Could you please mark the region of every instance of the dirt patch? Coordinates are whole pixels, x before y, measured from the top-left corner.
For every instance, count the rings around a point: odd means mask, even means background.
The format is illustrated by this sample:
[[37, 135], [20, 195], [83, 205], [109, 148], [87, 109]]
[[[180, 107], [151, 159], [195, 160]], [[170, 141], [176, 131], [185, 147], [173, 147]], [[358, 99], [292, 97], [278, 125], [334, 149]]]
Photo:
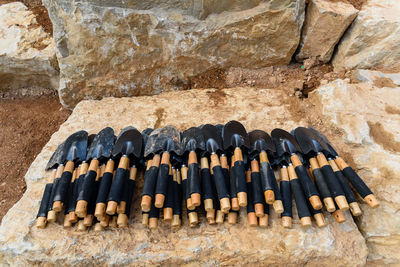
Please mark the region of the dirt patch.
[[51, 35], [53, 34], [52, 23], [49, 17], [47, 9], [44, 7], [41, 0], [0, 0], [0, 5], [1, 5], [13, 2], [21, 2], [28, 7], [29, 11], [30, 9], [36, 17], [38, 24], [42, 26], [46, 32], [50, 34]]
[[154, 113], [154, 114], [157, 118], [157, 119], [155, 123], [153, 128], [156, 129], [161, 127], [164, 120], [164, 116], [165, 110], [162, 108], [158, 108]]
[[225, 101], [226, 93], [224, 91], [220, 90], [215, 90], [211, 91], [211, 90], [206, 92], [208, 96], [215, 106], [222, 105]]
[[277, 89], [283, 87], [283, 86], [292, 91], [293, 95], [303, 98], [306, 98], [310, 92], [317, 88], [320, 84], [329, 82], [339, 78], [343, 79], [351, 76], [351, 71], [333, 72], [332, 66], [328, 64], [325, 64], [307, 68], [301, 64], [295, 63], [285, 66], [278, 66], [256, 69], [231, 68], [227, 71], [226, 78], [226, 84], [227, 88], [231, 87], [246, 86], [259, 87], [271, 89]]
[[386, 77], [378, 77], [373, 81], [373, 85], [380, 88], [384, 87], [388, 87], [393, 88], [397, 87], [396, 84], [394, 84], [392, 80]]
[[43, 98], [15, 99], [17, 100], [4, 99], [0, 99], [0, 167], [0, 207], [0, 221], [9, 209], [20, 199], [26, 188], [24, 176], [29, 166], [48, 141], [51, 136], [68, 117], [70, 112], [62, 108], [57, 97], [43, 97]]
[[227, 87], [226, 80], [226, 74], [225, 70], [219, 69], [212, 69], [205, 72], [189, 79], [189, 87], [192, 88], [211, 88], [222, 89]]
[[394, 152], [400, 152], [400, 142], [396, 141], [393, 134], [389, 132], [386, 131], [383, 126], [380, 122], [373, 123], [373, 122], [368, 121], [368, 125], [370, 129], [370, 136], [372, 136], [373, 140], [380, 145], [386, 150]]
[[397, 108], [389, 105], [386, 105], [385, 107], [385, 111], [390, 114], [396, 114], [400, 115], [400, 109]]

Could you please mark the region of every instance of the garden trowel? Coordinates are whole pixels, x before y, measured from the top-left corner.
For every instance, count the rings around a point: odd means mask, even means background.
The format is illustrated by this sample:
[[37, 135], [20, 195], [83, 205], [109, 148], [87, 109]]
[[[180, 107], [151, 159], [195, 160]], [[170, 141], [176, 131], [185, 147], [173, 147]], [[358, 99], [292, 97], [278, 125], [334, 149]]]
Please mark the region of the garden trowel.
[[75, 210], [76, 215], [82, 218], [86, 216], [87, 209], [88, 203], [92, 198], [94, 187], [99, 165], [105, 163], [110, 158], [114, 143], [114, 131], [111, 127], [106, 127], [97, 134], [91, 144], [86, 158], [86, 162], [90, 162], [88, 170], [84, 178], [81, 191], [79, 193]]
[[344, 191], [342, 186], [338, 180], [332, 168], [329, 164], [324, 154], [323, 153], [324, 149], [322, 145], [322, 139], [311, 130], [304, 127], [299, 127], [294, 130], [294, 133], [303, 153], [310, 156], [310, 158], [316, 157], [326, 182], [333, 197], [337, 205], [341, 210], [345, 210], [349, 209], [349, 206], [345, 196]]
[[[283, 207], [278, 185], [268, 157], [268, 152], [270, 155], [276, 151], [276, 149], [271, 137], [265, 132], [261, 130], [255, 130], [249, 133], [250, 145], [251, 143], [250, 156], [253, 158], [251, 162], [252, 169], [259, 170], [261, 177], [261, 186], [265, 200], [266, 204], [273, 204], [274, 210], [279, 214], [283, 212]], [[258, 167], [257, 156], [260, 162]], [[256, 193], [253, 189], [253, 194], [257, 195]]]
[[[57, 185], [59, 179], [61, 175], [62, 170], [58, 172], [59, 165], [61, 169], [63, 169], [62, 162], [62, 155], [64, 143], [63, 143], [58, 146], [56, 150], [51, 157], [46, 167], [46, 171], [52, 170], [51, 179], [50, 183], [47, 183], [45, 187], [41, 201], [40, 207], [37, 215], [36, 224], [36, 228], [42, 228], [46, 227], [49, 208], [53, 209], [52, 208], [51, 196], [54, 186], [56, 177], [57, 181]], [[57, 177], [57, 173], [59, 174], [58, 179]]]
[[118, 167], [117, 169], [109, 191], [106, 212], [109, 215], [114, 215], [120, 202], [125, 182], [129, 175], [129, 171], [130, 163], [140, 158], [142, 149], [142, 137], [140, 132], [136, 128], [129, 126], [122, 130], [118, 136], [112, 151], [112, 155], [115, 160], [119, 160]]
[[57, 212], [61, 211], [65, 202], [68, 193], [68, 189], [70, 184], [73, 172], [76, 164], [78, 164], [86, 159], [88, 137], [88, 133], [82, 130], [77, 132], [73, 134], [67, 138], [63, 147], [62, 160], [65, 166], [57, 187], [55, 193], [53, 201], [53, 210]]
[[[294, 167], [290, 160], [291, 156], [295, 155], [298, 157], [296, 153], [301, 149], [292, 135], [286, 131], [281, 129], [275, 129], [271, 132], [271, 136], [276, 146], [276, 156], [280, 161], [288, 164], [287, 169], [285, 164], [281, 169], [281, 174], [282, 180], [287, 180], [287, 177], [289, 177], [290, 190], [294, 197], [299, 217], [303, 226], [311, 226], [311, 215], [307, 205], [307, 201]], [[286, 215], [282, 218], [282, 222], [285, 228], [290, 228], [291, 224], [291, 211], [285, 210]], [[285, 204], [289, 202], [287, 200], [288, 196], [287, 193], [283, 194]]]
[[242, 124], [236, 121], [231, 121], [224, 125], [222, 134], [223, 138], [224, 149], [232, 151], [233, 155], [233, 165], [236, 171], [234, 171], [237, 189], [237, 195], [240, 207], [247, 207], [246, 176], [244, 163], [243, 158], [243, 149], [248, 150], [250, 146], [249, 138], [245, 128]]
[[196, 207], [200, 206], [201, 202], [201, 183], [199, 173], [199, 165], [197, 157], [197, 154], [205, 150], [205, 144], [204, 137], [202, 131], [196, 127], [192, 127], [182, 132], [182, 136], [181, 147], [183, 151], [184, 155], [182, 156], [187, 157], [188, 174], [187, 179], [187, 184], [192, 204]]
[[[353, 169], [341, 158], [329, 142], [327, 138], [315, 129], [309, 127], [314, 133], [321, 137], [321, 143], [324, 149], [323, 152], [328, 159], [329, 164], [331, 165], [340, 182], [343, 184], [345, 181], [342, 176], [337, 170], [340, 170], [355, 189], [368, 204], [373, 208], [379, 206], [379, 203], [369, 188]], [[350, 188], [350, 193], [345, 189], [346, 199], [349, 195], [350, 199], [348, 199], [351, 210], [354, 216], [361, 215], [361, 210], [355, 204], [353, 196], [351, 194], [352, 192]]]
[[285, 149], [286, 154], [289, 154], [290, 158], [298, 178], [305, 194], [314, 209], [318, 210], [322, 208], [322, 203], [320, 199], [319, 194], [309, 175], [308, 171], [302, 163], [302, 158], [299, 156], [302, 151], [299, 145], [294, 136], [287, 132], [281, 129], [276, 129], [274, 133], [275, 139], [277, 139], [280, 146], [277, 150], [281, 151]]
[[168, 179], [170, 171], [170, 154], [173, 153], [180, 155], [181, 153], [180, 148], [181, 140], [181, 136], [179, 130], [172, 126], [166, 126], [163, 128], [157, 129], [152, 132], [149, 137], [145, 149], [144, 156], [147, 157], [151, 155], [161, 154], [160, 166], [158, 171], [157, 180], [155, 188], [155, 192], [154, 205], [157, 208], [163, 208], [165, 198], [167, 193], [168, 183]]
[[222, 139], [221, 135], [216, 126], [209, 124], [207, 124], [203, 126], [202, 125], [201, 129], [203, 133], [205, 142], [205, 146], [206, 152], [210, 158], [210, 169], [213, 174], [213, 179], [216, 189], [217, 194], [220, 204], [220, 208], [223, 213], [227, 214], [231, 208], [230, 201], [230, 197], [220, 160], [218, 153], [221, 153], [223, 151], [222, 146]]

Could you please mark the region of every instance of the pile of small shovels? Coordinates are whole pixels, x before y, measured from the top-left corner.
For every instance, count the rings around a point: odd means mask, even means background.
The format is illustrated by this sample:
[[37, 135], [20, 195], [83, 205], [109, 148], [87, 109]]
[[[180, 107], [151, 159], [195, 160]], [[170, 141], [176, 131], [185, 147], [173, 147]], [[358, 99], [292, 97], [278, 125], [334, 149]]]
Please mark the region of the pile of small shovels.
[[[77, 223], [78, 230], [84, 230], [94, 225], [94, 230], [100, 231], [107, 227], [127, 227], [130, 215], [137, 173], [143, 171], [144, 182], [141, 198], [142, 224], [152, 229], [157, 228], [159, 218], [173, 227], [181, 227], [182, 215], [187, 214], [189, 226], [193, 227], [199, 224], [199, 216], [204, 215], [208, 224], [222, 224], [226, 219], [229, 224], [236, 224], [239, 210], [246, 206], [249, 226], [267, 227], [271, 204], [275, 213], [281, 214], [283, 227], [292, 227], [292, 199], [293, 195], [301, 225], [310, 227], [312, 216], [319, 228], [327, 225], [322, 209], [332, 214], [338, 223], [346, 221], [343, 211], [350, 210], [353, 216], [360, 216], [362, 212], [357, 202], [359, 196], [372, 207], [377, 207], [379, 203], [369, 188], [356, 173], [336, 152], [325, 136], [312, 128], [298, 127], [290, 133], [281, 129], [274, 129], [270, 135], [258, 129], [247, 133], [243, 125], [235, 120], [223, 125], [212, 125], [208, 124], [190, 128], [182, 132], [171, 126], [158, 129], [145, 129], [141, 134], [135, 127], [127, 127], [115, 138], [113, 129], [107, 127], [94, 136], [84, 131], [75, 132], [60, 145], [49, 160], [46, 170], [52, 170], [52, 182], [46, 184], [36, 222], [37, 227], [44, 228], [48, 222], [56, 222], [58, 214], [63, 213], [63, 225], [68, 228]], [[280, 173], [280, 187], [277, 182], [274, 169]]]

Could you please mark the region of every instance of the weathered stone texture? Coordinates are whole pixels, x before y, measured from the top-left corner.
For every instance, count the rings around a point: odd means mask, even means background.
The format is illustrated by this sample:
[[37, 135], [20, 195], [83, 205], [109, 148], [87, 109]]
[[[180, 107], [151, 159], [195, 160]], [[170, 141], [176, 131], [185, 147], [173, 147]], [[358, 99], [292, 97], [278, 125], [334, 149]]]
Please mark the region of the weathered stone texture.
[[132, 96], [148, 94], [155, 94], [165, 91], [190, 87], [190, 78], [214, 69], [224, 69], [230, 67], [244, 67], [255, 68], [289, 63], [299, 43], [302, 25], [304, 20], [304, 0], [266, 1], [255, 0], [237, 1], [121, 1], [88, 1], [44, 0], [54, 26], [54, 35], [61, 74], [59, 93], [64, 106], [72, 108], [82, 99], [100, 99], [106, 96]]
[[336, 54], [333, 59], [334, 68], [339, 70], [343, 69], [364, 68], [366, 69], [375, 67], [384, 68], [400, 68], [400, 2], [396, 0], [369, 0], [362, 8], [357, 17], [343, 37], [340, 43]]
[[37, 23], [35, 15], [23, 4], [19, 2], [15, 2], [6, 4], [0, 6], [0, 91], [4, 91], [29, 86], [57, 89], [59, 76], [57, 60], [55, 54], [55, 45], [52, 37]]
[[339, 41], [345, 31], [357, 15], [358, 11], [351, 4], [340, 1], [334, 2], [327, 0], [311, 0], [307, 6], [306, 17], [302, 31], [302, 35], [298, 54], [296, 55], [296, 59], [301, 60], [314, 57], [318, 59], [319, 62], [325, 63], [330, 60], [336, 45]]

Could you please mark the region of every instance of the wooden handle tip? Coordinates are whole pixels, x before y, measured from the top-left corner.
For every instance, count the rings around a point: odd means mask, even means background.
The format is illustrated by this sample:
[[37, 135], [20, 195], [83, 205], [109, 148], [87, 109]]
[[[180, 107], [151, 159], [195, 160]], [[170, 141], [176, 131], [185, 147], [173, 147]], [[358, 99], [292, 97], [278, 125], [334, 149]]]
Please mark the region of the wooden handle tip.
[[275, 200], [273, 204], [274, 211], [278, 214], [280, 214], [284, 212], [284, 209], [283, 204], [281, 200]]
[[285, 228], [292, 228], [292, 217], [286, 216], [282, 216], [281, 220], [282, 222], [282, 226]]
[[42, 229], [46, 227], [47, 221], [46, 217], [38, 217], [36, 220], [35, 224], [37, 228], [38, 228]]
[[265, 200], [267, 204], [273, 204], [275, 200], [275, 198], [274, 191], [272, 190], [266, 190], [264, 193]]
[[374, 208], [378, 207], [380, 203], [379, 202], [375, 197], [373, 194], [369, 194], [371, 195], [367, 195], [364, 199], [370, 207]]
[[151, 203], [152, 199], [151, 196], [147, 195], [145, 195], [142, 197], [141, 204], [141, 208], [143, 212], [149, 212], [151, 208]]

